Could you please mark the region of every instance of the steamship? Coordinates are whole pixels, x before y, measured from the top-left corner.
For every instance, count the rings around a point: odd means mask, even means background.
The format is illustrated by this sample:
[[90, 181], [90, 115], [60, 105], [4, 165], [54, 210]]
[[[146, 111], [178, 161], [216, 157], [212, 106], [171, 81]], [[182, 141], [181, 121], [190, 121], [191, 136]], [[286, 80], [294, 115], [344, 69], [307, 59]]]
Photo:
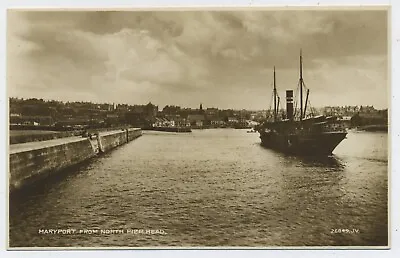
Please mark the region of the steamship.
[[[277, 93], [275, 68], [274, 66], [273, 97], [274, 107], [272, 121], [267, 120], [257, 128], [260, 134], [261, 144], [265, 147], [280, 151], [285, 153], [297, 155], [331, 155], [333, 151], [342, 140], [346, 137], [347, 133], [342, 124], [338, 122], [337, 117], [331, 116], [314, 116], [312, 112], [306, 116], [307, 108], [311, 109], [308, 104], [309, 102], [308, 96], [310, 91], [306, 86], [303, 79], [303, 67], [302, 54], [300, 50], [300, 76], [298, 84], [298, 88], [300, 97], [300, 112], [298, 113], [298, 109], [294, 107], [293, 90], [286, 90], [286, 113], [279, 114], [279, 109], [280, 99]], [[306, 98], [303, 105], [303, 92], [306, 88]]]

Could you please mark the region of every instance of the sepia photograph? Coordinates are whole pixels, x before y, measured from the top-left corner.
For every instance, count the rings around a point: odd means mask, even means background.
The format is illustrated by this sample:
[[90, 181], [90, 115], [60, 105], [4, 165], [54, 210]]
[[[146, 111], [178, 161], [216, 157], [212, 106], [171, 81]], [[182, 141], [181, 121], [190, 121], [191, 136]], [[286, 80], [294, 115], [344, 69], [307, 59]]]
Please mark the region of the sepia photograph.
[[6, 16], [6, 58], [8, 186], [7, 192], [8, 250], [65, 249], [161, 249], [178, 248], [241, 249], [326, 248], [386, 249], [390, 247], [389, 207], [390, 153], [390, 7], [340, 7], [233, 8], [83, 9], [8, 9]]

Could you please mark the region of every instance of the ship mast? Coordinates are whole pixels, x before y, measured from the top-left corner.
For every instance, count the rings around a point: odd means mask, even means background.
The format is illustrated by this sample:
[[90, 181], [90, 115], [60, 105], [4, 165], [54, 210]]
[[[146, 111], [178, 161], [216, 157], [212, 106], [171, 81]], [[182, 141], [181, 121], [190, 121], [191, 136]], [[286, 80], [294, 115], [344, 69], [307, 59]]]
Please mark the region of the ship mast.
[[304, 117], [306, 116], [307, 104], [308, 103], [309, 91], [311, 90], [307, 89], [306, 98], [304, 110]]
[[302, 66], [302, 50], [300, 50], [300, 121], [302, 121], [303, 117], [303, 83]]
[[280, 98], [278, 95], [277, 100], [278, 98], [277, 107], [277, 119], [278, 117], [280, 105]]
[[277, 107], [276, 98], [277, 94], [276, 89], [276, 82], [275, 69], [275, 65], [274, 67], [274, 91], [273, 89], [274, 93], [274, 122], [278, 121], [277, 120]]

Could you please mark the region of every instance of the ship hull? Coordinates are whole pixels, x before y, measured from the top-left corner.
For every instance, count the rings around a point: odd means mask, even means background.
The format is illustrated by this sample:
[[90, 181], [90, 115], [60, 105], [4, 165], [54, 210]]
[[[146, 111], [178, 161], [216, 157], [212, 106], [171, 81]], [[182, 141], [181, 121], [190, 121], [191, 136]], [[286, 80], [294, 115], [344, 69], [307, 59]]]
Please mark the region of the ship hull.
[[274, 132], [261, 132], [260, 135], [261, 141], [261, 145], [265, 147], [280, 151], [285, 153], [297, 155], [331, 155], [333, 151], [342, 140], [346, 137], [347, 133], [345, 132], [327, 132], [315, 134], [281, 134]]

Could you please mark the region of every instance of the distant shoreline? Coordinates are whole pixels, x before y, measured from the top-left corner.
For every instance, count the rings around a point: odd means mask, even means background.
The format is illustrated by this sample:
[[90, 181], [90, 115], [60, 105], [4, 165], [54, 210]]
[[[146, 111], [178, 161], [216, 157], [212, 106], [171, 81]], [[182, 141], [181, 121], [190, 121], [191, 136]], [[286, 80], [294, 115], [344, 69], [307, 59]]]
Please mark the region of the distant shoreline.
[[356, 130], [359, 131], [376, 132], [388, 132], [388, 125], [368, 125], [364, 126], [360, 126], [356, 127]]

